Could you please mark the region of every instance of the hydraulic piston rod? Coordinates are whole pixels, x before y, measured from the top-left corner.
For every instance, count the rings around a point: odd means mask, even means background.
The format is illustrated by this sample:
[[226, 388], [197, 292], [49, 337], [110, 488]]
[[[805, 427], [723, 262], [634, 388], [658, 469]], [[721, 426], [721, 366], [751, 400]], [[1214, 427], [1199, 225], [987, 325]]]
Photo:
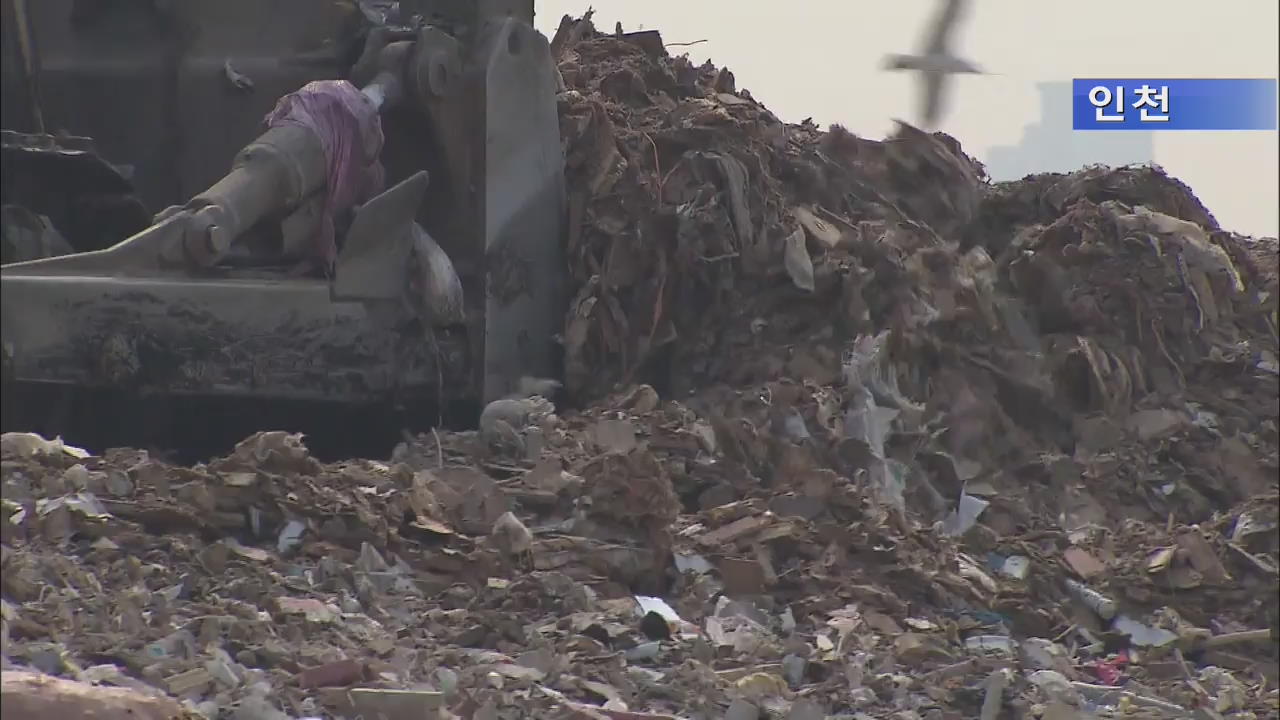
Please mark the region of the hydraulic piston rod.
[[[283, 217], [316, 193], [328, 189], [339, 145], [351, 152], [361, 149], [367, 122], [377, 122], [376, 113], [399, 102], [404, 96], [403, 72], [413, 41], [401, 41], [388, 44], [377, 55], [377, 74], [359, 93], [372, 105], [375, 116], [372, 120], [363, 116], [347, 102], [325, 97], [326, 102], [313, 104], [301, 99], [284, 114], [281, 110], [292, 97], [310, 92], [319, 95], [316, 82], [283, 99], [271, 117], [284, 117], [237, 154], [230, 172], [175, 212], [188, 212], [182, 243], [183, 259], [207, 267], [224, 257], [238, 237], [254, 225], [270, 217]], [[344, 81], [324, 81], [339, 90], [351, 91]], [[355, 137], [337, 138], [332, 135], [345, 131]], [[330, 212], [346, 209], [331, 205]]]

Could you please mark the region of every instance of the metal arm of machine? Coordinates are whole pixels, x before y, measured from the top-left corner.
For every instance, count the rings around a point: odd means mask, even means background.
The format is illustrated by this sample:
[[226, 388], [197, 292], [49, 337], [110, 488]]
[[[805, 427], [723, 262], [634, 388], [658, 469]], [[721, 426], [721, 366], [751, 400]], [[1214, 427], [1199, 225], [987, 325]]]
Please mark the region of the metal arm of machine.
[[407, 70], [407, 64], [414, 47], [414, 41], [398, 41], [383, 45], [376, 55], [376, 70], [373, 80], [362, 88], [362, 92], [380, 109], [385, 106], [395, 106], [405, 97], [405, 78]]
[[[112, 273], [148, 272], [162, 269], [207, 268], [219, 264], [249, 229], [266, 220], [286, 222], [325, 196], [330, 170], [324, 140], [305, 124], [288, 122], [272, 126], [237, 154], [228, 173], [182, 206], [173, 206], [157, 214], [151, 227], [109, 249], [30, 261], [11, 271], [35, 275], [101, 271], [109, 268]], [[425, 91], [416, 71], [422, 63], [418, 39], [403, 40], [406, 34], [371, 34], [360, 64], [363, 96], [378, 110], [385, 110], [411, 99], [425, 111], [431, 111], [418, 98]], [[337, 213], [347, 208], [329, 208]]]
[[[184, 215], [182, 240], [178, 248], [167, 248], [165, 259], [172, 262], [184, 261], [203, 267], [214, 265], [228, 253], [237, 238], [257, 223], [270, 217], [284, 217], [310, 197], [326, 188], [328, 168], [324, 145], [311, 129], [297, 125], [281, 125], [269, 129], [237, 154], [230, 172], [205, 191], [194, 197], [177, 214]], [[396, 105], [404, 98], [406, 64], [414, 45], [413, 41], [399, 41], [384, 45], [376, 54], [376, 74], [361, 91], [379, 110]]]
[[290, 125], [271, 128], [237, 154], [231, 171], [212, 186], [192, 199], [181, 212], [185, 216], [179, 257], [170, 248], [168, 259], [176, 261], [182, 258], [201, 266], [212, 266], [229, 251], [236, 238], [259, 221], [273, 214], [282, 214], [302, 203], [305, 198], [324, 187], [326, 182], [326, 160], [320, 139], [308, 128]]

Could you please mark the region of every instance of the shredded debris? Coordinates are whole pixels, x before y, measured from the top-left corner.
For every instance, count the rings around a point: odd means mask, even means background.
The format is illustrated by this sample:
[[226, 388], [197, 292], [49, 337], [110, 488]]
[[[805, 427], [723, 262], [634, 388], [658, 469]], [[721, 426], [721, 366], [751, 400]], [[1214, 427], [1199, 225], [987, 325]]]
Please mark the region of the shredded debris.
[[211, 463], [179, 468], [130, 448], [94, 455], [40, 436], [5, 434], [3, 441], [2, 629], [5, 713], [74, 716], [77, 707], [110, 700], [132, 717], [279, 718], [879, 718], [1276, 717], [1278, 708], [1277, 584], [1280, 562], [1276, 243], [1224, 232], [1187, 187], [1152, 167], [1096, 168], [993, 185], [952, 138], [903, 125], [885, 142], [777, 120], [724, 70], [668, 55], [657, 32], [597, 34], [588, 20], [565, 19], [553, 43], [564, 84], [560, 105], [571, 192], [569, 254], [577, 294], [565, 320], [566, 392], [586, 409], [555, 408], [538, 387], [491, 408], [478, 432], [437, 432], [405, 441], [388, 461], [317, 462], [297, 434], [262, 431]]

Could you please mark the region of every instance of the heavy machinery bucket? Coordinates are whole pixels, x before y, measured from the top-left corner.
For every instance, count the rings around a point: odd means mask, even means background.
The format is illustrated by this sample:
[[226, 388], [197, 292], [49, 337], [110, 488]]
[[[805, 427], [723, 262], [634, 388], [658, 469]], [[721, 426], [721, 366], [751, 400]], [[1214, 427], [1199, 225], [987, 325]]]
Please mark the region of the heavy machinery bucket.
[[414, 214], [426, 188], [426, 173], [417, 173], [358, 209], [332, 278], [292, 276], [276, 268], [229, 271], [214, 269], [198, 274], [166, 268], [156, 259], [181, 242], [181, 215], [168, 219], [109, 249], [4, 266], [0, 284], [6, 386], [126, 389], [149, 395], [256, 398], [394, 407], [407, 405], [434, 406], [451, 390], [467, 387], [465, 341], [418, 326], [404, 313], [405, 267], [413, 239]]

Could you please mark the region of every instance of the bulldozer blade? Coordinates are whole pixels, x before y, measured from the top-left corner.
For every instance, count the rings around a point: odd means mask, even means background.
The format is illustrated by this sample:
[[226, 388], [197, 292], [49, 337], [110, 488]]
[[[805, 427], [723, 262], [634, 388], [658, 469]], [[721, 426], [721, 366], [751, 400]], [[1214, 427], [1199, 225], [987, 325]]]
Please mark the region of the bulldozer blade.
[[145, 393], [255, 397], [352, 403], [405, 401], [435, 395], [439, 382], [437, 359], [450, 357], [449, 343], [430, 343], [405, 332], [398, 301], [333, 302], [329, 281], [309, 278], [115, 277], [76, 275], [10, 275], [8, 267], [0, 284], [7, 382], [57, 384], [66, 386], [132, 388]]

